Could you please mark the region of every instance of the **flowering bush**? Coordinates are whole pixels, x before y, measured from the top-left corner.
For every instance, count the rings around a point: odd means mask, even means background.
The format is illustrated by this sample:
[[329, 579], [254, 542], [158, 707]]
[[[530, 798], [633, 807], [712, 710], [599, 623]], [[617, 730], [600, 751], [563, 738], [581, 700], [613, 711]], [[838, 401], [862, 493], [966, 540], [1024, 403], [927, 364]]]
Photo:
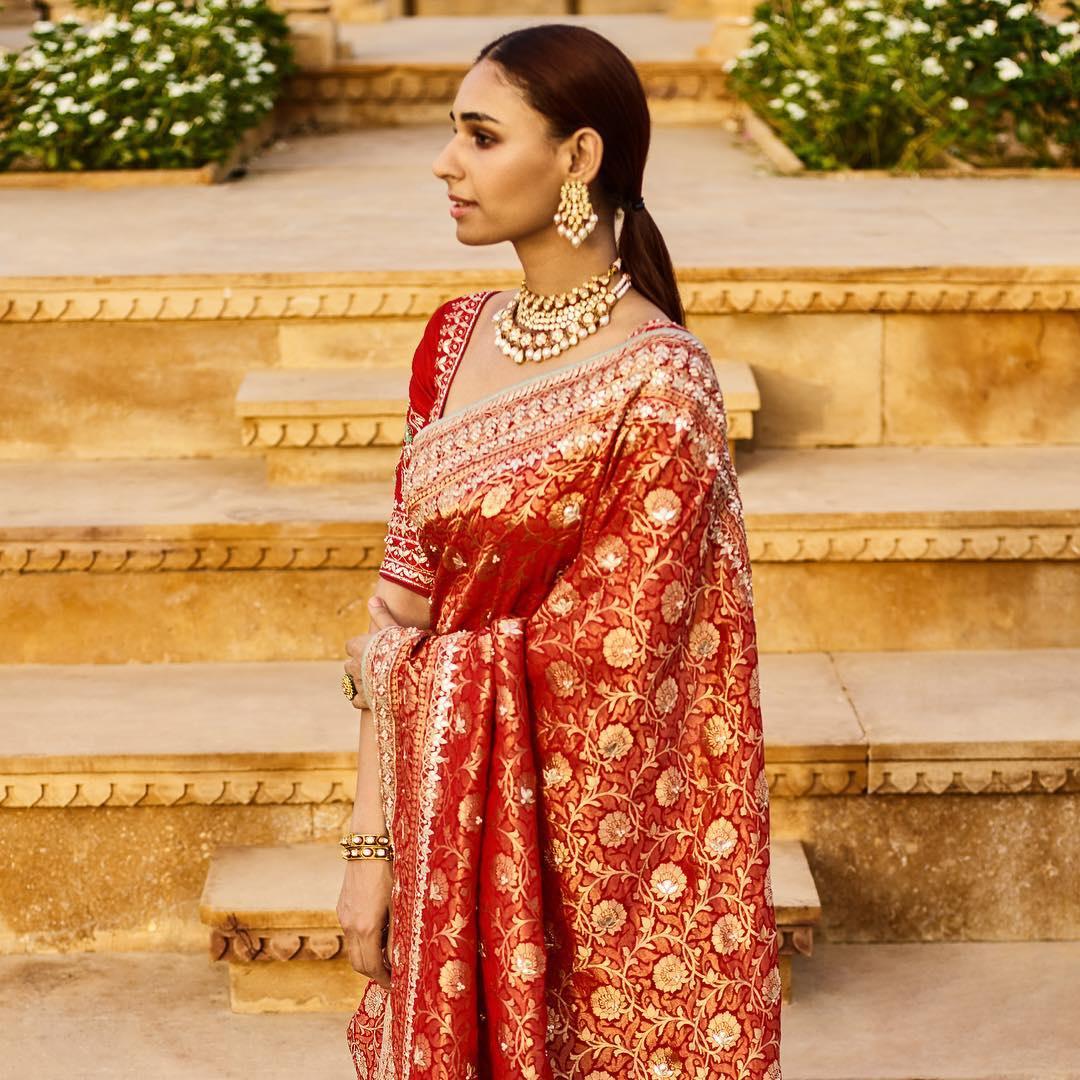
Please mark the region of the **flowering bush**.
[[1039, 0], [838, 0], [769, 0], [756, 6], [751, 45], [726, 64], [735, 91], [764, 117], [805, 164], [816, 169], [887, 167], [908, 170], [940, 163], [944, 152], [976, 164], [1080, 165], [1080, 7], [1076, 0], [1065, 3], [1066, 18], [1055, 25], [1041, 15]]
[[108, 0], [103, 21], [83, 23], [71, 15], [57, 23], [35, 22], [30, 45], [17, 54], [0, 55], [0, 168], [63, 170], [196, 167], [225, 158], [244, 130], [255, 125], [271, 110], [284, 78], [295, 70], [284, 18], [261, 0]]

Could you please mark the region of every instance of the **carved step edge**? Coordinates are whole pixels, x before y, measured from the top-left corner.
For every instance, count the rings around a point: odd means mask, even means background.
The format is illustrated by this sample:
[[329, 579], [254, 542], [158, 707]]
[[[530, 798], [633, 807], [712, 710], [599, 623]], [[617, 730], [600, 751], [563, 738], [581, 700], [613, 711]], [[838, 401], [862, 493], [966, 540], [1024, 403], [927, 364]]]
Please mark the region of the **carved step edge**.
[[[210, 957], [229, 964], [230, 1001], [233, 1012], [354, 1011], [367, 980], [352, 969], [335, 909], [344, 873], [336, 844], [297, 844], [261, 847], [223, 847], [212, 858], [200, 903], [200, 918], [210, 929]], [[796, 955], [811, 956], [814, 928], [821, 919], [820, 901], [802, 844], [797, 840], [773, 840], [770, 851], [770, 875], [779, 941], [783, 1001], [791, 1001], [791, 958]]]
[[[237, 391], [234, 409], [242, 424], [241, 444], [266, 451], [268, 481], [281, 484], [387, 479], [393, 476], [403, 436], [409, 372], [401, 367], [352, 367], [323, 369], [273, 369], [248, 372]], [[754, 414], [760, 407], [760, 394], [749, 364], [736, 361], [718, 361], [716, 368], [727, 411], [730, 450], [734, 458], [735, 440], [752, 438]]]

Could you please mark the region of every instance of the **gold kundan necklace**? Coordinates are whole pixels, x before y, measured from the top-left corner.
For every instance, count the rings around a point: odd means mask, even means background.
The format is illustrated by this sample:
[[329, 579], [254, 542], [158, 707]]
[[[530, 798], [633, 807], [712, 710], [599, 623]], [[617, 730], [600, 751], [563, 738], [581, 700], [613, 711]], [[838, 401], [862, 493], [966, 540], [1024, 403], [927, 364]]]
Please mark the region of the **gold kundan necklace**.
[[502, 352], [519, 364], [527, 360], [540, 361], [564, 352], [608, 323], [611, 309], [630, 287], [630, 275], [624, 272], [613, 288], [610, 283], [614, 275], [621, 267], [621, 259], [617, 258], [604, 274], [593, 275], [586, 283], [567, 292], [551, 295], [539, 295], [528, 289], [524, 279], [507, 305], [492, 316], [495, 325], [495, 343]]

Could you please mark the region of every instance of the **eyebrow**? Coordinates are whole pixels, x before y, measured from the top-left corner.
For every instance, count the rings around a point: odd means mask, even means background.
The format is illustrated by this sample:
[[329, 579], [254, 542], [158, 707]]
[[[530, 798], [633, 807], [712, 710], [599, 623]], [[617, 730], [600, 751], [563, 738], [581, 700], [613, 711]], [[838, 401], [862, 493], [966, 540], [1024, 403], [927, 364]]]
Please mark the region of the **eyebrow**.
[[[461, 121], [487, 122], [499, 125], [501, 122], [488, 114], [474, 111], [462, 112]], [[455, 120], [453, 109], [449, 111], [449, 116], [452, 122]]]

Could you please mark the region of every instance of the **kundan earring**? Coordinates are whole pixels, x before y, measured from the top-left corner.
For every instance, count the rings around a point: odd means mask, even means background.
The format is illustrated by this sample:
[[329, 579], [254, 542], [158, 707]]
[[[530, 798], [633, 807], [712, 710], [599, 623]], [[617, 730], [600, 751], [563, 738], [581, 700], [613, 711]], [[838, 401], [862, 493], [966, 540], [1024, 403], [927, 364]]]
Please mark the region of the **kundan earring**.
[[577, 247], [590, 235], [598, 222], [598, 217], [593, 210], [589, 197], [587, 185], [582, 180], [568, 180], [563, 183], [560, 193], [560, 202], [553, 219], [557, 226], [557, 231]]

